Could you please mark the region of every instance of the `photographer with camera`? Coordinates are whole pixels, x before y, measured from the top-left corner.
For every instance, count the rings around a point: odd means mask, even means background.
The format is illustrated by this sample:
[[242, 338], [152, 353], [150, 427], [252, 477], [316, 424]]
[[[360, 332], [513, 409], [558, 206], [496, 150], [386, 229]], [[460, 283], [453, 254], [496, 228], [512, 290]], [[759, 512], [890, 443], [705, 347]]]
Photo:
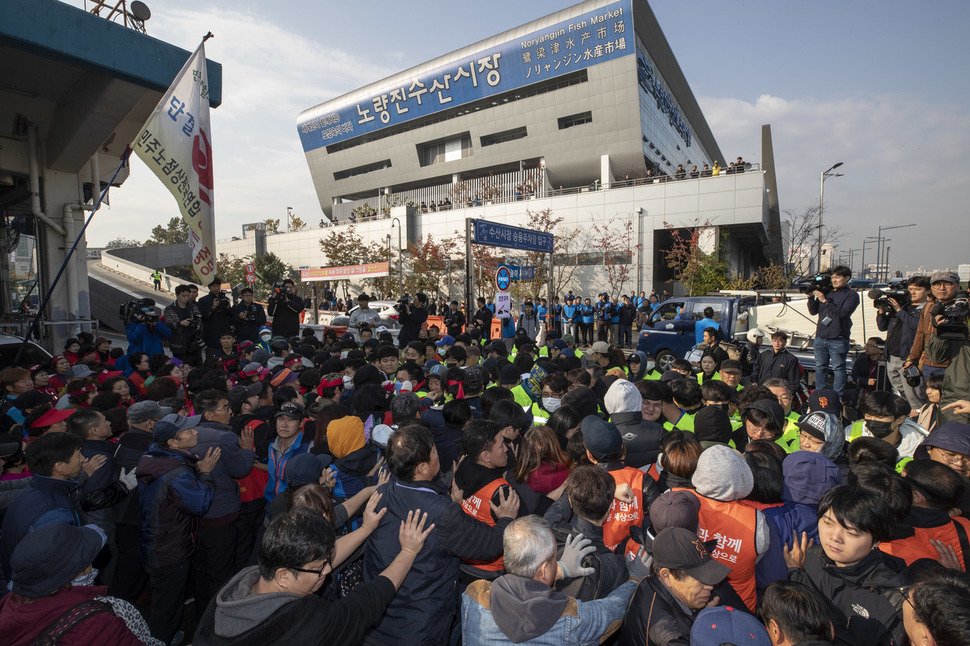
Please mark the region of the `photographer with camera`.
[[358, 330], [365, 325], [373, 329], [381, 325], [380, 315], [377, 311], [369, 308], [370, 297], [365, 293], [361, 293], [358, 297], [358, 308], [350, 315], [349, 326]]
[[274, 286], [274, 292], [268, 302], [268, 313], [273, 319], [272, 325], [273, 335], [287, 338], [299, 335], [300, 315], [305, 309], [306, 305], [303, 299], [295, 293], [295, 283], [290, 279], [286, 279]]
[[860, 303], [859, 295], [847, 286], [852, 272], [847, 266], [836, 266], [828, 275], [824, 274], [814, 277], [814, 289], [808, 297], [808, 313], [819, 316], [814, 345], [814, 352], [816, 364], [816, 385], [820, 388], [827, 388], [829, 374], [834, 372], [833, 389], [841, 395], [844, 393], [847, 377], [846, 370], [846, 357], [849, 351], [850, 335], [852, 325], [851, 316]]
[[127, 354], [129, 357], [137, 352], [143, 352], [151, 355], [164, 353], [163, 341], [171, 336], [171, 330], [159, 318], [159, 313], [152, 299], [145, 298], [137, 301], [131, 301], [122, 307], [121, 312], [128, 344]]
[[[946, 280], [946, 295], [953, 294], [951, 298], [943, 300], [930, 309], [931, 329], [924, 350], [924, 373], [928, 365], [933, 366], [944, 365], [942, 396], [940, 403], [940, 423], [955, 421], [966, 424], [970, 423], [970, 413], [959, 413], [950, 405], [957, 401], [970, 399], [970, 332], [967, 325], [970, 314], [970, 304], [967, 292], [959, 290], [959, 282]], [[943, 290], [938, 288], [937, 277], [946, 274], [948, 279], [957, 276], [951, 272], [939, 272], [933, 276], [933, 294], [940, 294]]]
[[893, 387], [904, 396], [914, 409], [920, 409], [925, 400], [918, 371], [907, 378], [903, 368], [914, 340], [922, 308], [927, 301], [930, 290], [930, 279], [925, 276], [912, 276], [908, 282], [906, 291], [897, 291], [870, 290], [868, 296], [874, 300], [874, 305], [878, 310], [876, 322], [879, 330], [887, 333], [885, 347], [888, 377]]
[[925, 347], [934, 329], [935, 317], [954, 304], [960, 289], [959, 277], [955, 272], [947, 271], [935, 272], [931, 277], [931, 291], [936, 303], [928, 305], [922, 309], [915, 336], [906, 361], [903, 366], [903, 370], [913, 365], [917, 365], [921, 368], [924, 381], [932, 374], [942, 374], [946, 371], [948, 360], [934, 361], [925, 351]]
[[233, 335], [232, 322], [230, 311], [232, 307], [230, 300], [222, 289], [222, 280], [215, 276], [208, 286], [209, 293], [198, 301], [199, 310], [202, 316], [202, 334], [206, 349], [206, 359], [215, 356], [221, 349], [220, 338], [226, 334]]
[[408, 294], [404, 294], [397, 302], [397, 307], [401, 328], [399, 334], [399, 347], [403, 349], [407, 346], [409, 342], [417, 340], [422, 326], [427, 321], [428, 315], [427, 305], [428, 299], [425, 293], [417, 292], [415, 296], [415, 303]]
[[197, 304], [191, 300], [192, 289], [187, 285], [180, 285], [175, 288], [176, 301], [164, 309], [163, 316], [164, 323], [172, 332], [169, 343], [173, 356], [194, 367], [202, 365], [202, 349], [204, 345], [201, 326], [202, 318]]
[[262, 306], [254, 301], [254, 293], [252, 288], [246, 287], [240, 291], [242, 301], [230, 310], [231, 319], [236, 332], [237, 341], [249, 340], [255, 344], [259, 342], [258, 331], [266, 322], [266, 314]]
[[443, 322], [446, 327], [448, 336], [456, 337], [461, 334], [466, 323], [466, 319], [465, 315], [459, 308], [459, 304], [457, 300], [452, 300], [448, 309], [443, 316]]
[[479, 296], [476, 300], [478, 307], [472, 319], [472, 324], [481, 330], [482, 338], [485, 342], [490, 341], [491, 325], [494, 314], [492, 310], [487, 306], [485, 298]]

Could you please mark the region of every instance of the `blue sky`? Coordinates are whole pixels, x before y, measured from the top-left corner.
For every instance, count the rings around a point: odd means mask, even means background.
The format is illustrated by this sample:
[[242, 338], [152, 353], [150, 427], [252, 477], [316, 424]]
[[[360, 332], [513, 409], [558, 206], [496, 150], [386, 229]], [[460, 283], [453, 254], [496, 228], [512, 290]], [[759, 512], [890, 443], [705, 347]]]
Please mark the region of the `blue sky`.
[[[950, 267], [970, 260], [965, 250], [970, 186], [966, 156], [970, 143], [970, 115], [966, 65], [970, 57], [970, 43], [964, 33], [970, 22], [970, 2], [952, 1], [907, 2], [859, 0], [851, 2], [656, 0], [651, 5], [726, 157], [760, 161], [760, 124], [771, 123], [782, 208], [799, 211], [818, 203], [818, 173], [840, 160], [844, 176], [826, 181], [825, 219], [840, 224], [839, 249], [856, 249], [881, 226], [918, 223], [890, 242], [893, 269]], [[224, 103], [212, 113], [215, 152], [217, 239], [237, 234], [242, 223], [285, 215], [287, 205], [313, 226], [321, 216], [294, 124], [300, 111], [395, 72], [569, 6], [570, 2], [493, 0], [489, 3], [369, 0], [351, 5], [330, 0], [271, 3], [242, 0], [148, 0], [154, 15], [147, 25], [149, 34], [191, 50], [207, 30], [217, 36], [207, 44], [208, 56], [224, 65]], [[113, 193], [111, 209], [97, 215], [88, 232], [89, 244], [102, 244], [119, 235], [143, 241], [153, 225], [177, 214], [174, 200], [139, 161], [125, 187]]]

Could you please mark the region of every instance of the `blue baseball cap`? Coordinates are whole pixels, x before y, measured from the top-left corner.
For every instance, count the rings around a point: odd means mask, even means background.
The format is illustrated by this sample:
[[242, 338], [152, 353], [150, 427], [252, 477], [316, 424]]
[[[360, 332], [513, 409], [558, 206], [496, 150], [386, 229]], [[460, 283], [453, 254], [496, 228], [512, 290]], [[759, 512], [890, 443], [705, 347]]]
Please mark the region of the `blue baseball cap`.
[[448, 346], [455, 346], [455, 341], [453, 337], [447, 335], [440, 338], [435, 344], [437, 347]]

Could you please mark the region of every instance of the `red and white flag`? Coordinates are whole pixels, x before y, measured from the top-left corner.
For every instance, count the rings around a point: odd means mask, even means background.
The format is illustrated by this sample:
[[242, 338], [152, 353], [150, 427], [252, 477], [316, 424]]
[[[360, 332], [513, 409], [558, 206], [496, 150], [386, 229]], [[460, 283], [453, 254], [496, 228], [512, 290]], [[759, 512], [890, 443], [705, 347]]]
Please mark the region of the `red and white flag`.
[[188, 229], [194, 273], [202, 284], [208, 284], [217, 272], [217, 262], [214, 233], [214, 200], [212, 154], [206, 61], [203, 41], [183, 67], [148, 119], [132, 146], [133, 150], [168, 188], [175, 198]]

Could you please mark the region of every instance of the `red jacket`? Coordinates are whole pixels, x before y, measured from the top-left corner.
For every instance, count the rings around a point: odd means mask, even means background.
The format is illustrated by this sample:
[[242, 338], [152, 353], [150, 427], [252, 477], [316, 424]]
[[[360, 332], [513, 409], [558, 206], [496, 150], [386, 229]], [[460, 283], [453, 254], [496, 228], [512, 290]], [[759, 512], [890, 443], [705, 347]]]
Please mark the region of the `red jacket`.
[[534, 491], [541, 494], [545, 494], [553, 491], [561, 486], [568, 476], [570, 472], [566, 465], [559, 463], [554, 463], [544, 460], [537, 469], [528, 475], [526, 484]]
[[[28, 604], [12, 602], [9, 594], [0, 601], [0, 633], [3, 643], [9, 646], [29, 645], [55, 620], [67, 611], [81, 603], [107, 594], [107, 588], [86, 586], [66, 589]], [[62, 646], [102, 644], [139, 646], [141, 642], [127, 627], [123, 620], [112, 613], [98, 613], [78, 624], [57, 642]]]

